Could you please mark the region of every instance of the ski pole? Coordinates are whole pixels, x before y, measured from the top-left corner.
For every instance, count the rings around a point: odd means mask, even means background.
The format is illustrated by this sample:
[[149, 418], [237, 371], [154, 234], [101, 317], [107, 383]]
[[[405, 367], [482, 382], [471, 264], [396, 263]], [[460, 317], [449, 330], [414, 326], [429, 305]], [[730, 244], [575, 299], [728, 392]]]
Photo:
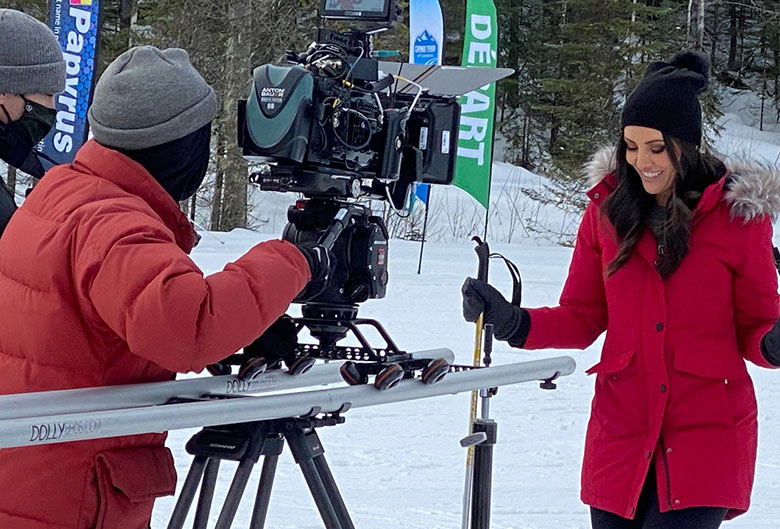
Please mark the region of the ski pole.
[[[462, 529], [469, 529], [473, 487], [474, 443], [470, 435], [460, 443], [467, 448], [466, 467], [463, 500]], [[472, 238], [477, 244], [475, 251], [478, 257], [478, 280], [488, 281], [489, 259], [490, 250], [487, 243], [476, 236]], [[481, 363], [481, 351], [483, 328], [483, 316], [481, 313], [476, 322], [473, 362], [474, 367], [479, 367]], [[477, 408], [479, 395], [479, 391], [472, 391], [471, 396], [469, 422], [469, 434], [473, 434], [473, 426], [477, 416]]]
[[[490, 525], [492, 482], [493, 448], [497, 440], [497, 423], [489, 418], [489, 408], [490, 398], [495, 394], [496, 388], [484, 388], [480, 390], [481, 408], [481, 414], [479, 418], [473, 421], [471, 431], [474, 438], [472, 471], [470, 529], [489, 529]], [[483, 365], [488, 368], [492, 362], [491, 355], [492, 351], [493, 329], [492, 324], [485, 324], [483, 335]]]

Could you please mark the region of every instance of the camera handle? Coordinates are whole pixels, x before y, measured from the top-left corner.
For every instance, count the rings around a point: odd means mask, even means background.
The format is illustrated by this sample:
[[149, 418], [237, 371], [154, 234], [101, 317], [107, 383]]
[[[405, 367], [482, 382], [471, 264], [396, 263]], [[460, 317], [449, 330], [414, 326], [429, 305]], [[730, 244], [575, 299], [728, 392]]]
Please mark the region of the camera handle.
[[328, 227], [317, 243], [330, 251], [333, 247], [336, 241], [341, 234], [349, 225], [354, 217], [362, 214], [363, 210], [360, 206], [350, 205], [340, 209], [333, 219]]

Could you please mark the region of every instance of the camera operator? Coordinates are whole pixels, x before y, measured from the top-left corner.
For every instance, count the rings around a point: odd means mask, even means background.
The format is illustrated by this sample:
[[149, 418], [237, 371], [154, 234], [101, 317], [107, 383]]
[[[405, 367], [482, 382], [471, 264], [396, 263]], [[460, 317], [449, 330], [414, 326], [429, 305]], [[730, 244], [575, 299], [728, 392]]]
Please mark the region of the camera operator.
[[[46, 25], [26, 14], [12, 9], [0, 9], [0, 37], [4, 43], [0, 48], [0, 158], [9, 165], [17, 168], [37, 178], [43, 177], [43, 169], [38, 159], [34, 147], [50, 130], [55, 120], [54, 94], [64, 90], [66, 71], [62, 53], [55, 36]], [[0, 236], [16, 208], [13, 190], [8, 189], [0, 178]]]
[[[88, 118], [95, 137], [80, 149], [71, 165], [52, 168], [17, 212], [0, 242], [0, 394], [172, 380], [175, 372], [200, 371], [253, 341], [284, 313], [293, 298], [314, 280], [326, 281], [329, 267], [328, 252], [314, 245], [303, 247], [279, 240], [260, 243], [222, 271], [206, 277], [188, 256], [196, 242], [196, 232], [176, 203], [191, 197], [204, 179], [209, 161], [210, 127], [218, 109], [214, 91], [193, 68], [185, 51], [144, 46], [124, 52], [107, 68], [97, 85]], [[172, 456], [164, 445], [165, 433], [0, 450], [0, 527], [19, 529], [141, 529], [149, 526], [154, 498], [174, 493], [176, 479]]]

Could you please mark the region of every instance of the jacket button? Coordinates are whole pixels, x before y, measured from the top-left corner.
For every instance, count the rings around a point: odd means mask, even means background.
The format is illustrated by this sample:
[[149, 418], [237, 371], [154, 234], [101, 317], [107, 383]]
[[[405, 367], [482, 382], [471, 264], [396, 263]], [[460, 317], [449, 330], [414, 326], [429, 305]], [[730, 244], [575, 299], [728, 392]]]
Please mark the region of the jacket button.
[[655, 329], [658, 331], [662, 331], [664, 327], [664, 325], [662, 322], [658, 322], [657, 324], [656, 322]]
[[672, 448], [667, 448], [667, 451], [666, 449], [667, 454], [672, 453]]
[[678, 499], [674, 500], [674, 504], [677, 505], [681, 504], [680, 503], [680, 501], [681, 500]]
[[647, 450], [645, 454], [646, 459], [650, 459], [652, 455], [652, 451], [648, 450]]
[[660, 387], [660, 391], [661, 393], [665, 393], [667, 389], [665, 384], [661, 384]]
[[600, 193], [596, 192], [595, 194], [594, 192], [594, 197], [595, 199], [599, 199], [600, 197]]

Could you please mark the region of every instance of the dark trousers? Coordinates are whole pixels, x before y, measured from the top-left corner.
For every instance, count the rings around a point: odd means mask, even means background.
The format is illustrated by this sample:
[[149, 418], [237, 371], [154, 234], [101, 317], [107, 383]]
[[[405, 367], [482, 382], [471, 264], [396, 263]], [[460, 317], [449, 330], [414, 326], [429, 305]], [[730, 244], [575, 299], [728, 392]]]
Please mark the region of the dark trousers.
[[591, 508], [591, 521], [593, 529], [718, 529], [723, 521], [727, 512], [727, 508], [705, 507], [695, 507], [660, 513], [659, 507], [655, 473], [651, 467], [637, 506], [636, 517], [632, 520], [595, 508]]

